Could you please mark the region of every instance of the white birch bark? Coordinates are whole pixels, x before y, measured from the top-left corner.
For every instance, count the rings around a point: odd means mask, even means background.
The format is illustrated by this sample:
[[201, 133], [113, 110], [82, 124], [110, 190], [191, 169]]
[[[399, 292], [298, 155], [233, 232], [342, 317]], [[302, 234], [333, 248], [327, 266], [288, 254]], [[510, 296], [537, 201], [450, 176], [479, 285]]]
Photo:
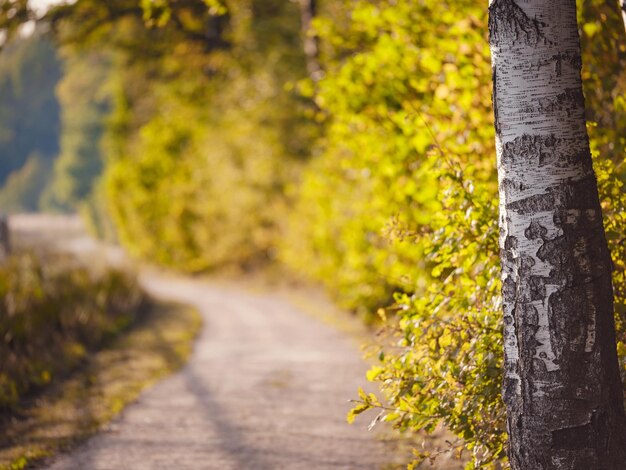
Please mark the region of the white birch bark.
[[580, 75], [581, 62], [575, 0], [493, 0], [489, 8], [494, 93], [493, 98], [497, 140], [504, 317], [505, 375], [503, 393], [508, 415], [509, 456], [513, 469], [626, 469], [623, 398], [615, 348], [610, 258], [604, 234], [595, 176], [592, 167], [584, 115], [584, 100]]
[[620, 12], [621, 10], [622, 18], [626, 29], [626, 0], [619, 0]]

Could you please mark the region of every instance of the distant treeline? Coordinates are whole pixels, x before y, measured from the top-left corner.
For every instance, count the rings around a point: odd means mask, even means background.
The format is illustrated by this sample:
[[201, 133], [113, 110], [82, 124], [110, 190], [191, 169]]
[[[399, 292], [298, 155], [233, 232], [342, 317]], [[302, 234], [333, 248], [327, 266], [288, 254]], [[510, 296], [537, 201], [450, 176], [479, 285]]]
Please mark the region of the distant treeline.
[[59, 151], [60, 107], [55, 95], [55, 88], [62, 74], [60, 62], [57, 60], [55, 48], [51, 43], [38, 37], [34, 37], [25, 40], [15, 41], [6, 48], [0, 56], [0, 185], [6, 185], [0, 193], [0, 210], [9, 210], [17, 208], [34, 209], [38, 206], [43, 181]]
[[13, 212], [43, 210], [74, 211], [90, 195], [93, 181], [102, 171], [100, 143], [111, 98], [105, 92], [108, 65], [107, 58], [95, 51], [83, 52], [64, 47], [60, 48], [37, 31], [33, 35], [12, 41], [0, 55], [0, 212]]

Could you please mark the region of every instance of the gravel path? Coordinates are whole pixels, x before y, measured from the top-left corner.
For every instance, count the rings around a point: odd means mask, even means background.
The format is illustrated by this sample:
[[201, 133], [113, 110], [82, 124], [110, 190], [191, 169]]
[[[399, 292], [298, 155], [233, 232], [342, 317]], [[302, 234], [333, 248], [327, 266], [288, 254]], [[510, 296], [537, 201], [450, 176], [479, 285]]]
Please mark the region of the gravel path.
[[354, 397], [357, 386], [362, 382], [365, 368], [354, 345], [331, 328], [307, 316], [280, 299], [212, 286], [206, 283], [182, 279], [168, 279], [152, 275], [143, 278], [143, 283], [151, 293], [161, 298], [195, 305], [203, 314], [205, 325], [189, 364], [180, 372], [149, 390], [102, 434], [92, 439], [73, 453], [62, 457], [49, 468], [53, 470], [228, 469], [376, 469], [389, 460], [384, 444], [360, 425], [348, 426], [345, 421], [349, 398]]
[[[60, 456], [49, 465], [49, 470], [201, 470], [380, 469], [393, 459], [393, 450], [373, 432], [365, 430], [367, 419], [350, 426], [344, 417], [350, 405], [346, 400], [355, 397], [357, 386], [363, 385], [366, 366], [355, 343], [337, 330], [306, 314], [279, 295], [270, 293], [260, 294], [233, 285], [225, 286], [184, 277], [145, 272], [141, 276], [142, 285], [154, 296], [197, 306], [204, 319], [204, 327], [189, 363], [184, 369], [148, 390], [104, 431], [70, 453]], [[71, 238], [55, 236], [49, 222], [25, 218], [18, 221], [23, 229], [22, 238], [29, 233], [47, 234], [73, 251], [90, 256], [96, 245], [80, 235], [80, 230]]]
[[[196, 306], [204, 318], [204, 326], [187, 367], [145, 392], [102, 432], [68, 454], [57, 457], [47, 468], [51, 470], [202, 470], [381, 469], [394, 459], [393, 443], [382, 441], [375, 431], [367, 432], [365, 418], [350, 426], [344, 419], [358, 386], [363, 386], [366, 368], [356, 343], [334, 328], [307, 314], [276, 292], [256, 293], [245, 287], [234, 284], [221, 285], [216, 283], [144, 270], [140, 281], [153, 296]], [[70, 251], [95, 264], [128, 264], [121, 250], [102, 246], [85, 236], [77, 218], [41, 216], [15, 216], [11, 222], [17, 244], [25, 246], [48, 246], [61, 251]]]

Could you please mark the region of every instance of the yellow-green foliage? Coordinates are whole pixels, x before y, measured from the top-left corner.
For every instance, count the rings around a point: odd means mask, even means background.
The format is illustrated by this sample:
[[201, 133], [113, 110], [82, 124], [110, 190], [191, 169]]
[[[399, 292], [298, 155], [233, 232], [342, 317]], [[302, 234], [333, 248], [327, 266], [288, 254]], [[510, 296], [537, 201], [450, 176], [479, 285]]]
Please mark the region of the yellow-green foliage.
[[[118, 35], [113, 71], [117, 90], [107, 138], [104, 194], [122, 242], [137, 255], [192, 272], [234, 262], [243, 264], [273, 256], [278, 243], [280, 257], [293, 268], [327, 284], [344, 306], [364, 312], [371, 321], [379, 307], [389, 335], [375, 351], [379, 360], [368, 376], [382, 385], [389, 408], [383, 418], [401, 429], [431, 429], [442, 423], [461, 439], [458, 447], [470, 449], [473, 458], [468, 468], [487, 468], [503, 457], [506, 438], [500, 394], [502, 353], [497, 234], [497, 187], [491, 95], [491, 74], [487, 35], [487, 4], [470, 0], [320, 0], [320, 15], [315, 21], [323, 72], [317, 81], [305, 80], [296, 2], [280, 0], [206, 1], [212, 11], [222, 13], [224, 48], [208, 51], [179, 35], [169, 22], [175, 5], [185, 11], [186, 3], [160, 1], [143, 3], [147, 25], [163, 29], [146, 31], [142, 22], [123, 21], [110, 27]], [[623, 366], [626, 354], [626, 244], [623, 237], [626, 200], [622, 184], [626, 135], [625, 64], [626, 39], [616, 2], [579, 1], [590, 136], [606, 218], [607, 233], [614, 258], [619, 350]], [[365, 395], [351, 416], [382, 403], [376, 397]], [[188, 14], [182, 15], [196, 33], [203, 25]], [[322, 136], [308, 152], [316, 133], [313, 121], [321, 124]], [[304, 120], [299, 108], [304, 103], [311, 121]]]
[[258, 127], [258, 112], [251, 116], [236, 108], [220, 117], [217, 125], [198, 107], [169, 99], [168, 113], [159, 115], [142, 127], [129, 157], [119, 159], [108, 168], [105, 182], [120, 237], [138, 255], [153, 258], [160, 263], [194, 271], [234, 262], [246, 262], [270, 250], [276, 235], [276, 221], [284, 214], [281, 187], [290, 176], [294, 164], [285, 157], [275, 129]]
[[[234, 2], [230, 7], [229, 49], [207, 54], [182, 40], [176, 47], [176, 55], [165, 56], [150, 68], [117, 71], [128, 80], [120, 87], [112, 135], [116, 144], [109, 148], [109, 162], [105, 174], [105, 193], [121, 241], [135, 254], [163, 264], [191, 271], [203, 270], [230, 263], [248, 264], [271, 256], [279, 232], [278, 227], [285, 214], [284, 185], [292, 179], [307, 149], [310, 125], [303, 121], [296, 93], [284, 91], [286, 81], [300, 79], [304, 72], [304, 62], [299, 44], [298, 6], [294, 3], [275, 0], [255, 0], [247, 2]], [[152, 84], [149, 90], [141, 89], [141, 98], [133, 87], [141, 80]], [[146, 119], [137, 116], [146, 112]]]
[[0, 409], [11, 408], [26, 393], [49, 382], [56, 375], [68, 371], [83, 359], [88, 351], [97, 347], [130, 324], [137, 316], [143, 300], [143, 295], [134, 281], [121, 272], [109, 271], [95, 277], [85, 269], [74, 266], [65, 259], [55, 258], [41, 260], [32, 255], [15, 255], [0, 267], [0, 376]]
[[37, 400], [30, 400], [20, 404], [19, 413], [11, 419], [1, 421], [3, 444], [0, 448], [0, 470], [11, 470], [34, 467], [37, 461], [49, 458], [81, 441], [100, 430], [127, 405], [135, 400], [146, 387], [183, 366], [192, 352], [194, 340], [201, 326], [201, 315], [193, 309], [182, 305], [157, 303], [149, 305], [140, 321], [96, 352], [89, 355], [77, 371], [57, 381], [55, 385], [37, 396]]
[[[503, 347], [499, 273], [497, 253], [497, 225], [493, 218], [497, 211], [496, 200], [490, 192], [482, 191], [483, 183], [461, 172], [451, 172], [442, 168], [438, 173], [445, 210], [430, 220], [428, 229], [418, 234], [411, 234], [415, 242], [422, 247], [433, 267], [430, 287], [410, 294], [397, 294], [394, 306], [379, 312], [385, 322], [384, 335], [380, 344], [373, 346], [371, 352], [378, 357], [378, 363], [368, 373], [368, 380], [379, 381], [391, 408], [380, 420], [394, 423], [396, 428], [431, 431], [442, 423], [462, 440], [450, 446], [471, 451], [472, 459], [467, 468], [495, 468], [495, 462], [505, 457], [506, 435], [504, 421], [504, 408], [500, 398]], [[626, 254], [623, 246], [626, 217], [626, 194], [611, 160], [600, 160], [596, 153], [596, 169], [605, 217], [605, 226], [616, 269], [614, 273], [615, 299], [618, 345], [622, 375], [626, 380], [626, 297], [625, 292]], [[359, 413], [382, 405], [375, 399], [365, 397], [355, 410]], [[415, 464], [430, 456], [429, 452], [417, 452]]]
[[[284, 37], [296, 38], [294, 5], [266, 0], [228, 3], [231, 49], [205, 54], [182, 42], [174, 46], [177, 53], [140, 67], [126, 62], [118, 71], [121, 79], [110, 139], [105, 188], [122, 241], [138, 255], [186, 270], [200, 270], [233, 262], [244, 263], [270, 255], [280, 239], [280, 257], [293, 268], [327, 284], [344, 306], [361, 311], [371, 320], [380, 306], [388, 335], [375, 352], [380, 362], [367, 375], [382, 385], [389, 409], [383, 418], [401, 429], [432, 429], [443, 423], [461, 439], [455, 446], [470, 449], [473, 467], [487, 467], [505, 456], [504, 410], [500, 398], [502, 350], [497, 235], [497, 187], [491, 95], [491, 75], [486, 24], [486, 6], [473, 1], [350, 0], [322, 2], [316, 25], [324, 73], [319, 81], [300, 81], [296, 89], [316, 102], [309, 114], [322, 123], [323, 135], [312, 148], [313, 159], [301, 165], [312, 132], [294, 109], [298, 101], [284, 87], [285, 81], [302, 78], [302, 55]], [[592, 146], [598, 161], [599, 181], [607, 218], [607, 229], [616, 262], [616, 292], [621, 358], [626, 354], [624, 270], [626, 254], [619, 234], [626, 204], [615, 163], [623, 158], [624, 132], [621, 67], [607, 65], [625, 43], [617, 10], [595, 0], [586, 2], [581, 13]], [[356, 412], [380, 405], [377, 398], [365, 395]], [[288, 218], [285, 234], [280, 220]]]
[[[495, 159], [490, 93], [490, 70], [486, 34], [486, 7], [475, 2], [393, 1], [346, 1], [344, 13], [331, 15], [340, 21], [319, 19], [316, 25], [326, 49], [327, 76], [317, 85], [316, 102], [327, 118], [328, 131], [314, 163], [306, 170], [299, 192], [298, 211], [291, 216], [292, 245], [284, 250], [287, 262], [326, 282], [348, 306], [375, 306], [385, 301], [392, 289], [398, 290], [393, 306], [379, 311], [385, 320], [386, 338], [373, 350], [380, 360], [367, 376], [381, 384], [389, 407], [382, 418], [399, 428], [430, 431], [442, 423], [461, 439], [454, 447], [470, 449], [472, 460], [467, 468], [488, 468], [504, 456], [506, 439], [503, 406], [500, 397], [502, 355]], [[602, 62], [621, 48], [624, 34], [616, 8], [609, 9], [611, 29], [600, 44], [593, 40], [608, 6], [588, 1], [582, 9], [585, 75], [594, 77], [585, 87], [591, 118], [590, 130], [605, 213], [607, 233], [615, 261], [616, 309], [621, 363], [626, 355], [624, 318], [625, 294], [623, 227], [626, 200], [619, 175], [624, 146], [619, 76], [611, 75], [605, 81], [596, 74], [609, 68]], [[349, 417], [382, 405], [376, 397], [364, 395]], [[418, 452], [416, 463], [429, 456]], [[606, 106], [610, 107], [612, 119], [607, 119]]]
[[[317, 86], [316, 101], [326, 119], [327, 132], [318, 149], [319, 154], [307, 169], [297, 191], [298, 203], [292, 216], [283, 255], [288, 264], [324, 281], [346, 307], [371, 310], [388, 302], [394, 289], [412, 292], [424, 288], [428, 281], [423, 245], [400, 243], [385, 236], [385, 232], [399, 225], [415, 228], [427, 225], [432, 214], [442, 211], [436, 168], [443, 152], [456, 155], [464, 173], [470, 163], [480, 172], [494, 164], [488, 159], [494, 152], [490, 94], [490, 74], [487, 41], [481, 23], [484, 7], [473, 2], [361, 2], [341, 2], [345, 12], [319, 18], [315, 24], [322, 40], [323, 62], [327, 69], [325, 77]], [[495, 192], [495, 181], [487, 190]]]

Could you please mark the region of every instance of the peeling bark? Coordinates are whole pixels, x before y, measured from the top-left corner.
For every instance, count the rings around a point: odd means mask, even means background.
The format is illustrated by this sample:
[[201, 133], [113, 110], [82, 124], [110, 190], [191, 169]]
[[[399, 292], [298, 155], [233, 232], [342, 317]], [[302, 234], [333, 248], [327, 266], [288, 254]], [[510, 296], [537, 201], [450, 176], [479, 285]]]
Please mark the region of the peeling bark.
[[509, 458], [513, 469], [626, 470], [626, 420], [615, 343], [611, 274], [612, 265], [604, 233], [596, 181], [592, 166], [584, 115], [584, 100], [580, 75], [581, 59], [574, 0], [492, 0], [489, 23], [494, 83], [493, 99], [495, 118], [500, 200], [500, 237], [503, 287], [505, 364], [503, 395], [508, 414]]

